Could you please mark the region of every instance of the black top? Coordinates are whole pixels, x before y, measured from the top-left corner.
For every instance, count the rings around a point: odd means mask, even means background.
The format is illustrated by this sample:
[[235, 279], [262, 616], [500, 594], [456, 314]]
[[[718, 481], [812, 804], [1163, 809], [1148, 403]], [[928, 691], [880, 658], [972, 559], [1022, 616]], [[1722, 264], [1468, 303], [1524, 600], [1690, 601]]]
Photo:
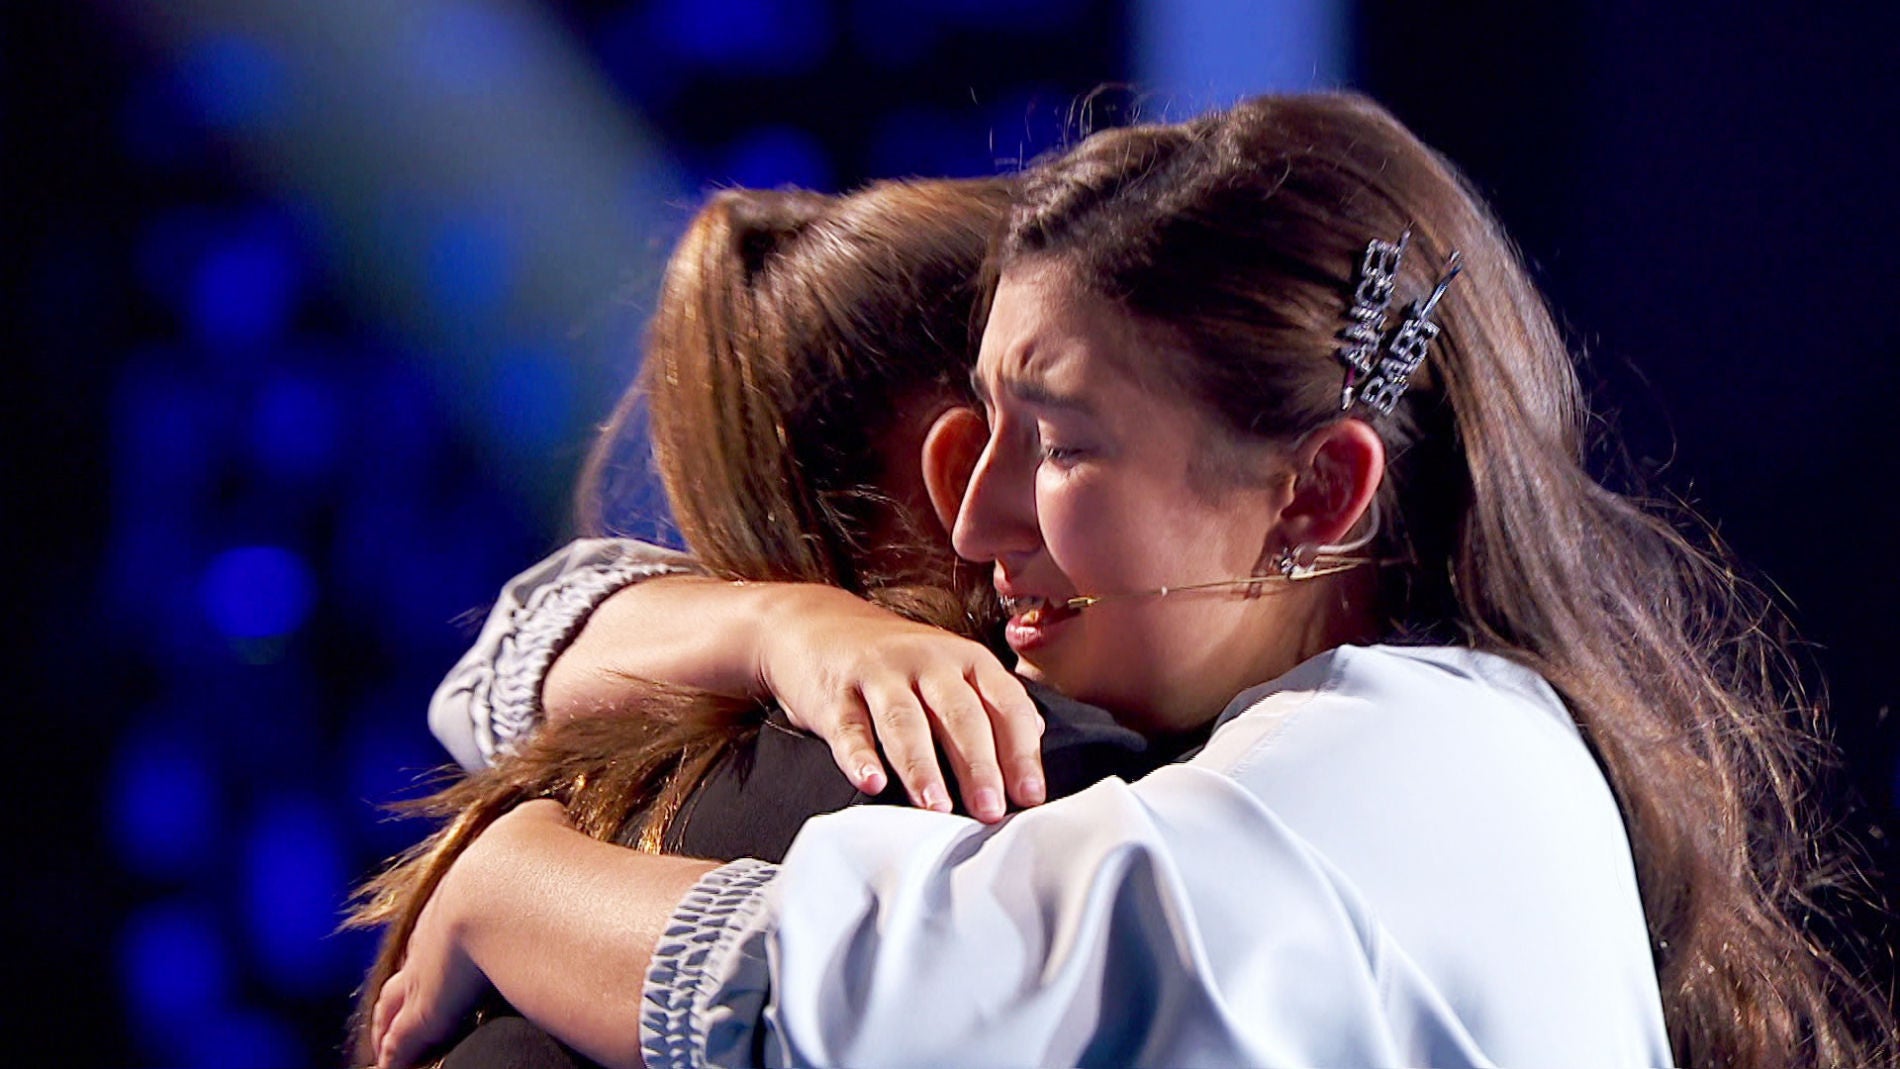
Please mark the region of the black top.
[[[751, 747], [741, 747], [711, 771], [688, 798], [665, 839], [667, 853], [727, 861], [743, 857], [780, 862], [806, 819], [858, 803], [908, 805], [907, 795], [897, 781], [876, 798], [862, 794], [836, 769], [828, 744], [791, 726], [774, 710]], [[1029, 694], [1046, 721], [1041, 746], [1049, 798], [1071, 794], [1112, 775], [1131, 781], [1179, 756], [1185, 747], [1167, 742], [1155, 743], [1116, 723], [1105, 710], [1069, 699], [1038, 683], [1027, 683]], [[485, 1022], [450, 1051], [442, 1069], [600, 1069], [596, 1065], [520, 1017], [504, 1016]]]
[[[743, 857], [780, 862], [805, 820], [860, 803], [909, 805], [903, 786], [892, 776], [890, 788], [874, 798], [860, 793], [835, 766], [830, 748], [823, 740], [791, 727], [776, 710], [762, 727], [755, 746], [740, 749], [714, 768], [687, 799], [666, 837], [666, 852], [724, 862]], [[1040, 684], [1027, 683], [1028, 694], [1046, 720], [1041, 745], [1049, 798], [1059, 798], [1111, 776], [1134, 780], [1168, 761], [1178, 752], [1174, 748], [1153, 746], [1141, 735], [1116, 723], [1107, 711], [1069, 699]]]

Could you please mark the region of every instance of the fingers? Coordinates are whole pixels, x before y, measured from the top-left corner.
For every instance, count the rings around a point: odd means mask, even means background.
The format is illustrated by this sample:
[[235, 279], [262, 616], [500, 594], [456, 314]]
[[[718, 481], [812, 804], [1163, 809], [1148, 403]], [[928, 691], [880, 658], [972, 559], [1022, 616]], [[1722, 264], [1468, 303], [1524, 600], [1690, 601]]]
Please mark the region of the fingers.
[[908, 678], [892, 675], [867, 683], [861, 687], [862, 698], [885, 754], [914, 805], [939, 812], [950, 812], [952, 805], [938, 761], [929, 719]]
[[378, 1060], [378, 1069], [403, 1069], [416, 1061], [424, 1045], [420, 1036], [418, 1024], [409, 1008], [405, 1006], [395, 1014], [388, 1033], [379, 1047]]
[[396, 977], [392, 977], [379, 992], [372, 1010], [371, 1037], [370, 1042], [371, 1049], [376, 1052], [378, 1065], [382, 1064], [381, 1052], [387, 1032], [389, 1019], [393, 1013], [398, 997], [395, 993], [397, 989]]
[[837, 766], [858, 791], [869, 796], [881, 794], [888, 785], [882, 758], [878, 754], [870, 715], [861, 699], [854, 697], [842, 700], [835, 723], [829, 731], [819, 733], [828, 742]]
[[408, 984], [407, 978], [399, 971], [387, 981], [379, 994], [372, 1013], [371, 1045], [376, 1054], [376, 1063], [379, 1069], [386, 1069], [403, 1064], [393, 1059], [399, 1044], [392, 1045], [392, 1025], [399, 1016], [404, 1003]]
[[1041, 757], [1042, 718], [1019, 678], [991, 660], [978, 660], [967, 679], [986, 709], [994, 739], [994, 749], [1009, 796], [1019, 806], [1027, 807], [1042, 804], [1048, 797]]
[[836, 765], [860, 791], [876, 795], [887, 787], [886, 762], [917, 806], [947, 813], [952, 806], [936, 745], [941, 742], [969, 813], [986, 823], [1002, 819], [1010, 801], [1026, 807], [1042, 803], [1048, 794], [1040, 756], [1041, 718], [1020, 682], [980, 645], [930, 628], [900, 624], [896, 634], [823, 643], [819, 655], [786, 662], [768, 675], [768, 684], [793, 723], [826, 739]]
[[1006, 815], [1002, 772], [997, 759], [997, 748], [987, 707], [966, 677], [934, 675], [919, 680], [917, 690], [950, 759], [966, 809], [978, 820], [990, 824]]

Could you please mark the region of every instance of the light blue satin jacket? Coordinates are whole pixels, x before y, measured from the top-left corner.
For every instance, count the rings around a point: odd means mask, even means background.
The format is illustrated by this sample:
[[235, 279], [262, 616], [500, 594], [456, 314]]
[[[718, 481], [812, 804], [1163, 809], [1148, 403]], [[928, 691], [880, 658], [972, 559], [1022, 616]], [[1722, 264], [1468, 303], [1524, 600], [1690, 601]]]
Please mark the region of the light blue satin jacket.
[[967, 819], [915, 810], [863, 808], [811, 820], [781, 867], [742, 861], [712, 872], [680, 905], [647, 978], [642, 1048], [648, 1065], [995, 1065], [1619, 1067], [1668, 1065], [1670, 1056], [1641, 905], [1618, 806], [1562, 704], [1541, 677], [1495, 656], [1448, 648], [1345, 647], [1235, 698], [1201, 753], [1132, 784], [1112, 780], [987, 828]]

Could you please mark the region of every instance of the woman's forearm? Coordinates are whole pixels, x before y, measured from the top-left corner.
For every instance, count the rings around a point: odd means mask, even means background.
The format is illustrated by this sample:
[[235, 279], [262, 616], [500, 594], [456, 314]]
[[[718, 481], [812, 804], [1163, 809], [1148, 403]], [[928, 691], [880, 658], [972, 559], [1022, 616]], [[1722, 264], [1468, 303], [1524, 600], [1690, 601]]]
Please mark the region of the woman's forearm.
[[979, 642], [904, 618], [844, 590], [813, 583], [735, 583], [695, 576], [666, 576], [624, 588], [601, 603], [546, 677], [541, 703], [550, 719], [616, 712], [639, 696], [640, 687], [629, 680], [646, 680], [741, 698], [774, 699], [792, 723], [826, 739], [842, 772], [863, 792], [874, 795], [886, 788], [885, 757], [919, 806], [949, 810], [951, 800], [935, 748], [940, 740], [949, 753], [970, 812], [986, 822], [1003, 817], [1006, 798], [1028, 807], [1046, 799], [1040, 760], [1041, 719], [1022, 684]]
[[599, 603], [571, 643], [553, 663], [545, 679], [541, 702], [549, 720], [622, 711], [629, 695], [628, 679], [647, 680], [734, 696], [763, 696], [758, 669], [758, 626], [772, 601], [784, 590], [781, 584], [740, 584], [694, 576], [671, 576], [651, 579], [625, 587]]
[[456, 941], [508, 1001], [526, 1017], [587, 1056], [607, 1066], [639, 1066], [640, 998], [651, 954], [677, 903], [715, 863], [640, 853], [594, 840], [570, 828], [554, 803], [532, 803], [498, 822], [458, 861], [442, 891]]

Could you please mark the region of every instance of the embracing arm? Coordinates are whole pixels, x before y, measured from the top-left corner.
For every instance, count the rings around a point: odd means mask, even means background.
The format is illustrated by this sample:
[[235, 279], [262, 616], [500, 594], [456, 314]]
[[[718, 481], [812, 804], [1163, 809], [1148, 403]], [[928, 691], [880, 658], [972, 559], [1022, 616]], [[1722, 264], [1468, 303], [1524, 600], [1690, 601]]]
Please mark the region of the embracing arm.
[[642, 978], [676, 905], [716, 863], [642, 853], [600, 842], [572, 829], [557, 802], [530, 802], [498, 820], [458, 859], [425, 910], [412, 937], [404, 965], [385, 985], [374, 1012], [379, 1066], [409, 1065], [431, 1044], [451, 1034], [475, 997], [489, 981], [522, 1014], [588, 1057], [607, 1066], [638, 1066]]
[[461, 766], [472, 771], [488, 766], [532, 733], [543, 718], [543, 688], [548, 672], [589, 623], [595, 608], [617, 591], [649, 577], [696, 572], [693, 560], [683, 554], [647, 543], [618, 539], [579, 539], [508, 581], [477, 638], [437, 689], [428, 708], [431, 731]]
[[879, 608], [850, 593], [816, 584], [736, 583], [693, 576], [690, 557], [639, 542], [583, 539], [512, 581], [473, 648], [438, 690], [430, 709], [431, 728], [465, 767], [477, 769], [513, 747], [544, 719], [624, 712], [645, 693], [643, 681], [779, 702], [792, 723], [825, 738], [841, 771], [862, 791], [875, 796], [887, 785], [878, 743], [918, 806], [947, 810], [951, 803], [933, 740], [942, 739], [970, 812], [987, 821], [1001, 818], [1007, 797], [1022, 805], [1038, 805], [1046, 796], [1038, 745], [1042, 722], [1021, 684], [981, 645]]
[[1375, 951], [1322, 865], [1229, 781], [1194, 769], [1166, 769], [1135, 790], [1114, 781], [989, 829], [961, 817], [871, 806], [810, 823], [782, 869], [747, 861], [725, 866], [640, 855], [580, 838], [545, 809], [497, 824], [444, 881], [440, 912], [419, 924], [405, 968], [387, 985], [376, 1012], [387, 1065], [402, 1065], [460, 1017], [486, 978], [534, 1023], [607, 1065], [650, 1064], [1392, 1064], [1402, 1061], [1384, 1027]]

